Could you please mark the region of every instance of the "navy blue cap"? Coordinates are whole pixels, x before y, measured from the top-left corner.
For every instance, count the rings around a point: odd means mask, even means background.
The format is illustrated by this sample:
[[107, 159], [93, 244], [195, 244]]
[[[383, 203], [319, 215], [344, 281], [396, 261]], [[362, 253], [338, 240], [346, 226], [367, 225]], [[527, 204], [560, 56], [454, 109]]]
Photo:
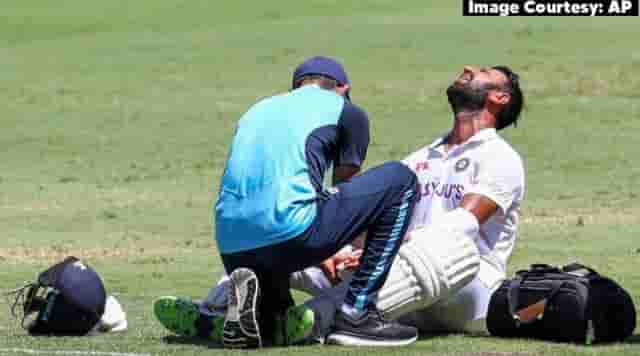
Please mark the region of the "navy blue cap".
[[292, 84], [292, 88], [295, 88], [296, 82], [300, 80], [303, 77], [309, 75], [323, 75], [333, 79], [343, 85], [350, 84], [347, 74], [341, 63], [334, 59], [322, 56], [316, 56], [306, 60], [296, 68], [293, 74]]

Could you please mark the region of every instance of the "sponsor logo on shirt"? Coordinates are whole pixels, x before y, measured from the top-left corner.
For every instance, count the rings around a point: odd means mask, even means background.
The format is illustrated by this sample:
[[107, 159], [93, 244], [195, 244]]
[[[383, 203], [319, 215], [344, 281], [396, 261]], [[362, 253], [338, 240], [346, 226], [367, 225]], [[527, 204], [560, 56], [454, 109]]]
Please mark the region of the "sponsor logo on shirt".
[[435, 196], [441, 198], [454, 200], [459, 201], [464, 195], [465, 188], [463, 184], [442, 184], [436, 181], [421, 183], [419, 185], [419, 199], [425, 198], [431, 196]]

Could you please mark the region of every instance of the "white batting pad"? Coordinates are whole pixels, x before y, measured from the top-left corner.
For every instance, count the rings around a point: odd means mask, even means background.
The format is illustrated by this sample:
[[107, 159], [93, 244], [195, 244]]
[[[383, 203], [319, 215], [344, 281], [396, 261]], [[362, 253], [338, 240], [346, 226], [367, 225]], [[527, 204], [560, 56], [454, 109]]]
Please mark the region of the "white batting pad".
[[479, 269], [480, 257], [476, 246], [471, 238], [462, 234], [454, 234], [447, 236], [425, 236], [436, 231], [428, 228], [414, 231], [410, 241], [402, 245], [392, 266], [386, 282], [379, 292], [377, 306], [388, 317], [395, 318], [415, 310], [426, 308], [436, 302], [451, 295], [462, 288], [475, 277]]
[[[480, 260], [479, 252], [473, 240], [478, 230], [476, 218], [464, 220], [469, 217], [457, 212], [453, 214], [447, 214], [450, 221], [443, 220], [441, 224], [412, 231], [412, 239], [402, 245], [393, 263], [386, 281], [378, 295], [377, 308], [383, 312], [387, 317], [395, 319], [413, 311], [423, 309], [457, 292], [474, 279], [479, 270]], [[305, 304], [313, 309], [320, 321], [319, 335], [314, 336], [321, 337], [330, 332], [336, 309], [340, 307], [347, 291], [350, 279], [345, 279], [338, 286], [324, 291]]]

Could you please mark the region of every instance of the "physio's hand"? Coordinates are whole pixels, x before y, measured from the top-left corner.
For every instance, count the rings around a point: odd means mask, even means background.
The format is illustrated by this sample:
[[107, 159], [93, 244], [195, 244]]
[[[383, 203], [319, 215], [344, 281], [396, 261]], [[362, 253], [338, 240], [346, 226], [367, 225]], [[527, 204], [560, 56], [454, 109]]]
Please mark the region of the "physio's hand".
[[359, 267], [360, 263], [360, 258], [364, 250], [356, 250], [349, 253], [341, 254], [337, 254], [334, 258], [337, 270], [355, 269]]
[[321, 263], [320, 267], [323, 271], [332, 284], [336, 284], [341, 281], [340, 272], [346, 270], [351, 269], [355, 269], [359, 267], [360, 263], [359, 259], [362, 254], [362, 250], [356, 250], [356, 251], [344, 253], [339, 253]]
[[319, 267], [321, 268], [327, 278], [328, 278], [332, 285], [335, 285], [338, 281], [338, 279], [336, 267], [333, 257], [330, 257], [321, 263]]

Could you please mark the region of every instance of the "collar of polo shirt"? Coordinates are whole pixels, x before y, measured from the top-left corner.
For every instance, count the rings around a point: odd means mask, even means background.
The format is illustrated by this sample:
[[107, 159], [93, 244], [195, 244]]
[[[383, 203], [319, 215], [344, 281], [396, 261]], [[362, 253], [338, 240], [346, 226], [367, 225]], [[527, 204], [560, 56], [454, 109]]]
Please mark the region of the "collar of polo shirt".
[[[463, 143], [456, 147], [460, 147], [468, 145], [474, 142], [484, 142], [492, 139], [497, 136], [497, 132], [495, 128], [486, 128], [479, 131]], [[439, 138], [428, 147], [434, 149], [438, 148], [439, 146], [444, 144], [446, 139], [450, 133], [447, 133]]]

